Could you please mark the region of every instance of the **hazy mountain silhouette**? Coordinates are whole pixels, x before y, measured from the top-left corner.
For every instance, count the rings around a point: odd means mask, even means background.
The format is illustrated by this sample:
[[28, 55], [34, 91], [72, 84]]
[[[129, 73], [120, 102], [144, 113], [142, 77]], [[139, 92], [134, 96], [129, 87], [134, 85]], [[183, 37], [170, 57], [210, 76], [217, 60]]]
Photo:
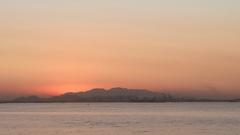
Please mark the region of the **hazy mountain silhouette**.
[[92, 89], [85, 92], [74, 92], [76, 93], [71, 92], [60, 95], [47, 98], [42, 98], [37, 96], [21, 97], [15, 99], [10, 101], [0, 101], [0, 103], [41, 103], [48, 102], [46, 103], [55, 102], [240, 102], [240, 99], [221, 100], [205, 98], [181, 98], [173, 96], [172, 95], [163, 93], [155, 92], [143, 89], [130, 89], [118, 87], [114, 88], [112, 88], [108, 90], [100, 88]]
[[131, 102], [150, 101], [168, 101], [173, 98], [169, 95], [159, 93], [141, 89], [129, 89], [123, 88], [117, 87], [119, 88], [113, 88], [108, 90], [102, 89], [93, 89], [85, 92], [73, 93], [67, 93], [59, 96], [53, 97], [50, 99], [53, 101], [74, 102], [82, 101], [95, 102]]
[[155, 92], [150, 91], [142, 89], [130, 89], [117, 87], [108, 90], [99, 88], [90, 90], [85, 92], [67, 93], [61, 95], [48, 98], [41, 98], [36, 96], [24, 97], [17, 98], [12, 102], [165, 102], [174, 100], [174, 99], [171, 95]]

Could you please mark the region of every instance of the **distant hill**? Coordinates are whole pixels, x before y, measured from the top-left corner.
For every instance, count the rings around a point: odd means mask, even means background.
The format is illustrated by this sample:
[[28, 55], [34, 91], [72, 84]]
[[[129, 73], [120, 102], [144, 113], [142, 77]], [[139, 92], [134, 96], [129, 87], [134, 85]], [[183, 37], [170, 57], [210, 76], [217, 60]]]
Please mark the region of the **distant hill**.
[[55, 96], [47, 98], [43, 98], [35, 96], [24, 97], [20, 97], [10, 101], [5, 101], [7, 100], [0, 101], [0, 103], [41, 103], [62, 102], [240, 102], [240, 99], [221, 100], [208, 98], [181, 98], [173, 96], [172, 95], [163, 93], [155, 92], [143, 89], [130, 89], [118, 87], [114, 88], [113, 88], [106, 90], [107, 89], [98, 88], [89, 90], [85, 92], [66, 93], [58, 96]]
[[171, 95], [162, 93], [154, 92], [148, 90], [140, 89], [130, 89], [117, 87], [108, 90], [99, 88], [90, 90], [85, 92], [70, 93], [66, 93], [62, 95], [52, 97], [48, 98], [42, 98], [35, 96], [25, 97], [21, 97], [14, 100], [11, 102], [162, 102], [173, 101], [175, 100]]
[[73, 93], [67, 93], [59, 96], [53, 97], [50, 99], [53, 101], [72, 102], [79, 102], [83, 101], [88, 102], [154, 102], [159, 101], [157, 102], [164, 101], [168, 101], [172, 99], [173, 98], [169, 95], [159, 93], [141, 89], [135, 89], [117, 88], [113, 88], [109, 90], [101, 89], [93, 89], [85, 92]]

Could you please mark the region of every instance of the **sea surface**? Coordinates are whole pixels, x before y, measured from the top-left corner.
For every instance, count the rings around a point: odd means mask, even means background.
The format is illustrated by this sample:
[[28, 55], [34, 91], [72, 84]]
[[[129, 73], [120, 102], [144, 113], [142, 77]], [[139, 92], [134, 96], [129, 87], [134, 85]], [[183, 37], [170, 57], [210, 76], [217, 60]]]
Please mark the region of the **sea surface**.
[[240, 135], [240, 103], [19, 103], [17, 104], [0, 104], [0, 135]]

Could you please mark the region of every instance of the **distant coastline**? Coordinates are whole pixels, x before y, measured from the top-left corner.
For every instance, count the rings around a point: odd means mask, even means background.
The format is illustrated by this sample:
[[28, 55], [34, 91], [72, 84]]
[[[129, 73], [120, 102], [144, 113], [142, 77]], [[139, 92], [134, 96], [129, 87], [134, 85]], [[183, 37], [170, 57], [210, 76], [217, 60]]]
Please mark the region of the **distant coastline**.
[[19, 97], [12, 100], [0, 100], [0, 103], [55, 103], [80, 102], [134, 102], [136, 103], [141, 102], [139, 103], [146, 102], [157, 102], [161, 103], [166, 102], [240, 102], [240, 99], [228, 99], [224, 100], [220, 99], [200, 98], [186, 98], [173, 96], [169, 94], [156, 92], [151, 91], [143, 89], [131, 89], [116, 87], [117, 88], [112, 88], [108, 90], [99, 88], [89, 90], [85, 92], [67, 93], [58, 96], [54, 96], [46, 98], [39, 97], [37, 96]]

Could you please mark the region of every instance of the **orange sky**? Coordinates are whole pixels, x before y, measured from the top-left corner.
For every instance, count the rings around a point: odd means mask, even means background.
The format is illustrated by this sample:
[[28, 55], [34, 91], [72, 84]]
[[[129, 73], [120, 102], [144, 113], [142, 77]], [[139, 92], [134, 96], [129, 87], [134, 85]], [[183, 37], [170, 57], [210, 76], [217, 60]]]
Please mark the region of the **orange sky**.
[[219, 0], [195, 2], [188, 0], [179, 1], [175, 0], [166, 1], [156, 0], [145, 1], [125, 0], [118, 2], [107, 0], [100, 1], [92, 0], [88, 2], [60, 0], [45, 1], [35, 0], [26, 0], [20, 1], [14, 0], [9, 2], [3, 1], [0, 2], [0, 95], [17, 95], [28, 94], [51, 95], [59, 94], [69, 91], [75, 91], [84, 90], [96, 87], [101, 87], [108, 88], [118, 86], [133, 88], [143, 88], [162, 91], [173, 91], [194, 93], [217, 94], [226, 96], [240, 94], [240, 37], [240, 2], [236, 0]]

